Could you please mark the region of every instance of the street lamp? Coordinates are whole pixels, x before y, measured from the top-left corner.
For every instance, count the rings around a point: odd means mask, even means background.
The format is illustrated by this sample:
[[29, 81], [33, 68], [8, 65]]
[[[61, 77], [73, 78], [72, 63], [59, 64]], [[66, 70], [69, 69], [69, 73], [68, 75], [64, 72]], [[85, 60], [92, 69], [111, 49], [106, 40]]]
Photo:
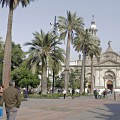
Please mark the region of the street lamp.
[[54, 36], [58, 35], [58, 23], [56, 21], [56, 15], [54, 19], [54, 24], [50, 23], [51, 27], [51, 31], [52, 30]]
[[[52, 32], [54, 36], [57, 36], [58, 31], [57, 27], [58, 29], [58, 23], [56, 21], [56, 15], [54, 19], [54, 24], [50, 23], [51, 27], [52, 26], [51, 30], [52, 28]], [[53, 67], [53, 80], [52, 89], [52, 93], [54, 93], [54, 87], [55, 75], [55, 71]], [[55, 44], [54, 45], [54, 53], [55, 51]], [[53, 41], [55, 42], [55, 40]]]

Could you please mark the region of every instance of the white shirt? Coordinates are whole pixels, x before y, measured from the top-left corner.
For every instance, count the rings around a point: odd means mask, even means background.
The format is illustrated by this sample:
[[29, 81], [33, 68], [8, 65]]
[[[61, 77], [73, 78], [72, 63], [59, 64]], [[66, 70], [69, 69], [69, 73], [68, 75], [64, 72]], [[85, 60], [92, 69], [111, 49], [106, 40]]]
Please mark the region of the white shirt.
[[66, 94], [66, 90], [63, 90], [63, 94]]
[[99, 90], [98, 93], [100, 95], [103, 93]]

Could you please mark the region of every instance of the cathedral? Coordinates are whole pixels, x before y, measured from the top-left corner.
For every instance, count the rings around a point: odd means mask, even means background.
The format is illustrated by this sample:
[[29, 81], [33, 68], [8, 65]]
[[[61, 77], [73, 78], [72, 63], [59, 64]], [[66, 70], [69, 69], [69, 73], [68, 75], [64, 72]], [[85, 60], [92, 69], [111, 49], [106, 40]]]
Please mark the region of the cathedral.
[[[120, 91], [120, 55], [114, 51], [113, 50], [111, 46], [111, 41], [108, 41], [108, 48], [106, 48], [106, 51], [102, 53], [101, 54], [99, 58], [99, 60], [94, 57], [93, 64], [94, 68], [93, 66], [94, 72], [93, 72], [94, 74], [94, 80], [93, 85], [94, 89], [108, 89], [112, 91], [114, 90], [116, 91]], [[89, 90], [91, 88], [91, 84], [90, 86], [91, 80], [91, 60], [89, 56], [86, 57], [85, 68], [85, 72], [84, 74], [85, 78], [83, 79], [87, 81], [86, 86]], [[79, 60], [75, 61], [71, 61], [70, 64], [70, 68], [82, 68], [82, 61], [80, 57]], [[94, 18], [91, 23], [90, 29], [92, 32], [92, 34], [96, 35], [97, 29], [96, 24], [95, 26]]]
[[[93, 84], [94, 88], [101, 89], [110, 89], [111, 91], [115, 90], [117, 90], [115, 91], [120, 90], [120, 55], [112, 50], [111, 46], [110, 45], [110, 40], [108, 43], [108, 47], [105, 52], [103, 52], [100, 56], [99, 60], [98, 61], [95, 57], [94, 60], [94, 80]], [[89, 88], [89, 84], [91, 80], [90, 81], [91, 77], [91, 61], [89, 57], [88, 56], [86, 60], [85, 73], [85, 77], [88, 82], [88, 86]]]

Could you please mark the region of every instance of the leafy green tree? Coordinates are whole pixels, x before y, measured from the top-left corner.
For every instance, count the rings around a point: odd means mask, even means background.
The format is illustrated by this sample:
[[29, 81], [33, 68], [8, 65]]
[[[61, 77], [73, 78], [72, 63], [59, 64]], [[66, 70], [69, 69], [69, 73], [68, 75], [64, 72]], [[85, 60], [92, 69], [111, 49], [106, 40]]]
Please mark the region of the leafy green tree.
[[26, 7], [30, 2], [30, 1], [34, 1], [32, 0], [0, 0], [0, 4], [2, 4], [2, 7], [7, 6], [9, 7], [8, 20], [7, 31], [5, 45], [4, 56], [3, 71], [3, 77], [2, 75], [3, 79], [3, 83], [5, 88], [7, 88], [9, 86], [9, 82], [11, 78], [11, 48], [12, 34], [12, 30], [13, 16], [13, 12], [15, 9], [19, 4], [20, 2], [22, 5], [22, 7]]
[[55, 87], [60, 89], [64, 88], [64, 75], [62, 73], [60, 76], [56, 76], [55, 83]]
[[55, 40], [57, 39], [57, 36], [53, 36], [51, 32], [50, 34], [49, 31], [46, 35], [41, 29], [40, 33], [37, 32], [33, 33], [34, 37], [34, 38], [31, 43], [30, 41], [24, 45], [30, 45], [30, 48], [28, 52], [29, 54], [28, 60], [26, 61], [28, 61], [28, 65], [30, 66], [32, 70], [35, 70], [37, 66], [41, 67], [41, 93], [43, 94], [47, 94], [47, 67], [52, 68], [53, 71], [53, 67], [57, 68], [55, 70], [56, 74], [60, 69], [60, 65], [62, 68], [62, 65], [61, 63], [65, 62], [64, 61], [64, 50], [57, 46], [58, 45], [62, 44], [61, 43], [59, 40]]
[[[70, 77], [69, 81], [69, 85], [67, 85], [71, 88], [78, 89], [80, 88], [80, 80], [79, 82], [80, 76], [80, 71], [77, 69], [72, 69], [71, 67], [69, 75]], [[64, 72], [62, 72], [61, 75], [57, 76], [56, 75], [55, 83], [55, 87], [58, 88], [63, 89], [64, 87]]]
[[[11, 58], [12, 64], [11, 65], [12, 71], [17, 67], [19, 67], [25, 57], [25, 54], [22, 50], [20, 45], [18, 44], [14, 44], [16, 43], [12, 42], [12, 60]], [[1, 82], [0, 83], [2, 84], [2, 68], [3, 64], [4, 50], [4, 44], [1, 40], [0, 42], [0, 80]]]
[[80, 76], [80, 71], [79, 73], [78, 69], [72, 69], [71, 67], [70, 72], [70, 87], [73, 89], [77, 89], [78, 88], [79, 90], [80, 86], [79, 88], [80, 84], [80, 80], [79, 82]]
[[12, 74], [12, 79], [15, 81], [16, 85], [16, 86], [24, 88], [22, 87], [26, 87], [28, 91], [28, 88], [29, 86], [33, 88], [37, 87], [39, 83], [38, 76], [38, 74], [33, 75], [31, 71], [25, 67], [25, 64], [20, 65], [22, 66], [16, 68], [13, 70], [11, 76]]
[[59, 23], [58, 27], [59, 25], [60, 34], [60, 38], [61, 40], [65, 40], [66, 36], [67, 38], [66, 53], [65, 69], [65, 84], [64, 88], [67, 90], [68, 88], [69, 74], [69, 70], [70, 54], [70, 43], [74, 41], [72, 41], [73, 39], [73, 33], [77, 32], [81, 32], [82, 28], [83, 30], [83, 24], [84, 26], [83, 20], [82, 18], [77, 16], [76, 13], [72, 13], [69, 11], [67, 11], [67, 16], [66, 18], [62, 16], [59, 16], [58, 23]]
[[11, 68], [12, 70], [16, 68], [17, 67], [19, 67], [21, 63], [22, 63], [25, 58], [26, 53], [24, 52], [23, 51], [21, 48], [20, 44], [15, 44], [13, 41], [12, 44], [12, 57], [11, 61], [12, 63]]

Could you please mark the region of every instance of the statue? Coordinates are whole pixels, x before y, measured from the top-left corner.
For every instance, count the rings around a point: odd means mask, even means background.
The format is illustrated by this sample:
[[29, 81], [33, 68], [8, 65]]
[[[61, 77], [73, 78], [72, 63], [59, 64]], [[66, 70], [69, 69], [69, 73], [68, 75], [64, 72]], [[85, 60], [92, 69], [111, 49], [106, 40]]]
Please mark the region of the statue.
[[113, 41], [108, 41], [108, 47], [110, 47], [110, 42], [111, 42]]

